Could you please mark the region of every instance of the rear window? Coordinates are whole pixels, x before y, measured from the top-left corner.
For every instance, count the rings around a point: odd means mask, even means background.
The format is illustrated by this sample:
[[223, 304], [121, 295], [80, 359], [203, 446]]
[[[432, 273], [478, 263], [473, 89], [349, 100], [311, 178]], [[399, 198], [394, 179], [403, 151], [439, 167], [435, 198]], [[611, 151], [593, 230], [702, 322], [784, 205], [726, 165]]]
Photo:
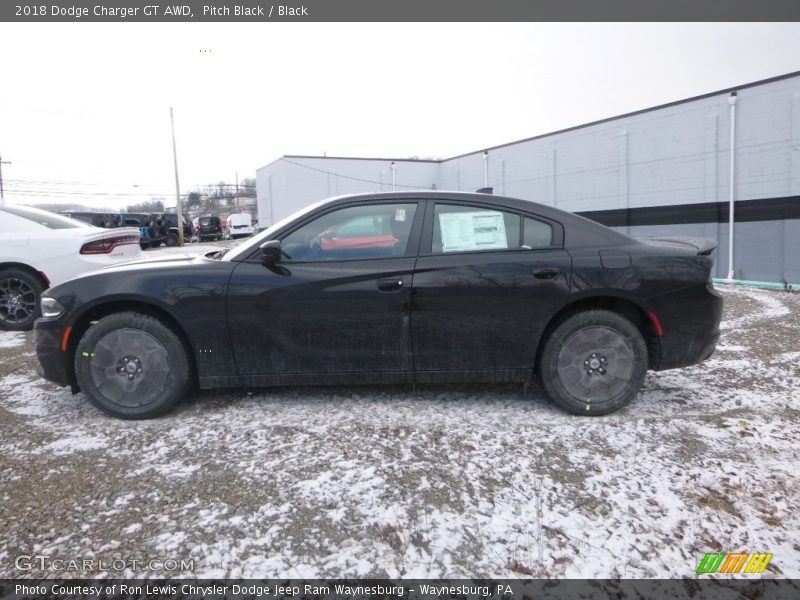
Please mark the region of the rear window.
[[551, 225], [533, 218], [524, 217], [523, 244], [531, 249], [552, 246], [553, 232]]
[[[174, 213], [164, 213], [161, 218], [168, 224], [172, 226], [177, 226], [177, 215]], [[184, 214], [183, 221], [184, 226], [192, 222]]]
[[203, 227], [210, 225], [219, 225], [220, 221], [218, 217], [203, 217], [199, 219], [199, 221], [200, 225], [205, 226]]
[[20, 206], [3, 206], [0, 211], [23, 218], [36, 223], [49, 229], [65, 229], [82, 228], [87, 227], [87, 224], [75, 219], [36, 209]]

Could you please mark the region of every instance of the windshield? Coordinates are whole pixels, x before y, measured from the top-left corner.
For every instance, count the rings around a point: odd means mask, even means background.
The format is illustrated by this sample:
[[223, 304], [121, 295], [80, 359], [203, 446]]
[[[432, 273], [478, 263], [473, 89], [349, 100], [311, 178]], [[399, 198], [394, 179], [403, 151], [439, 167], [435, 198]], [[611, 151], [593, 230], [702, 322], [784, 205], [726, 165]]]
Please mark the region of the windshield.
[[49, 212], [25, 206], [6, 206], [0, 207], [0, 212], [5, 212], [9, 214], [29, 220], [49, 229], [70, 229], [91, 227], [89, 225], [81, 221]]
[[319, 201], [288, 216], [280, 220], [262, 232], [251, 238], [250, 243], [241, 245], [230, 250], [221, 260], [230, 261], [240, 256], [245, 256], [251, 252], [276, 232], [294, 220], [298, 219], [322, 206], [339, 198], [330, 198]]

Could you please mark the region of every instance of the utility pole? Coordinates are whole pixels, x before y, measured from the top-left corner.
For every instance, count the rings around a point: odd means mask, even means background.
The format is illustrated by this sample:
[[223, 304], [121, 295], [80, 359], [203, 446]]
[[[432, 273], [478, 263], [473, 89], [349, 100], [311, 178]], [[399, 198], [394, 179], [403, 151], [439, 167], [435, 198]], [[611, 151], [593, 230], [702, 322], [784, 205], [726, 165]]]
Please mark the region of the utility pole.
[[3, 161], [0, 155], [0, 206], [4, 205], [4, 193], [3, 189], [2, 168], [2, 164], [13, 164], [9, 161]]
[[239, 205], [238, 207], [239, 201], [239, 189], [238, 170], [235, 175], [236, 186], [235, 187], [235, 210], [238, 214]]
[[184, 243], [183, 220], [182, 206], [179, 183], [177, 156], [174, 123], [173, 108], [170, 106], [170, 115], [172, 135], [172, 140], [174, 164], [176, 191], [176, 208], [177, 216], [178, 238], [178, 245], [183, 247]]

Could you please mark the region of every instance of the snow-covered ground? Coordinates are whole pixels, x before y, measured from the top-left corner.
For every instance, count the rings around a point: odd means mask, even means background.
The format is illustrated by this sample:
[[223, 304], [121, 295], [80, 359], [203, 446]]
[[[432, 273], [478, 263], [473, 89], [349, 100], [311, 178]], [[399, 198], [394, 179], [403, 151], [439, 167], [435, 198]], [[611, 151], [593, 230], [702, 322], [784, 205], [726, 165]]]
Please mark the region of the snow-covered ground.
[[[42, 572], [15, 570], [14, 558], [39, 553], [62, 559], [194, 559], [194, 572], [156, 572], [152, 575], [214, 577], [614, 577], [637, 578], [692, 577], [705, 552], [763, 551], [775, 553], [764, 577], [800, 577], [800, 294], [720, 286], [726, 299], [723, 335], [716, 355], [698, 367], [648, 374], [644, 391], [630, 406], [607, 418], [570, 417], [547, 403], [537, 388], [525, 395], [519, 386], [443, 386], [371, 388], [345, 387], [197, 393], [174, 413], [155, 421], [127, 422], [102, 416], [81, 394], [74, 396], [37, 378], [31, 334], [0, 333], [0, 577], [38, 576]], [[110, 575], [78, 572], [61, 575]]]

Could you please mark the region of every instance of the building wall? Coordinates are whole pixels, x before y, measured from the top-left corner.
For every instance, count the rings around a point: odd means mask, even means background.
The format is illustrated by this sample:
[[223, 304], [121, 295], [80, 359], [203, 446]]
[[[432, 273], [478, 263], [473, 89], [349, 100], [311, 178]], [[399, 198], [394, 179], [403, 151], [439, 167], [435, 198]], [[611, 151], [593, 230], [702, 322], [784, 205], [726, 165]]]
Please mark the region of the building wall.
[[394, 174], [397, 190], [420, 189], [433, 189], [438, 183], [439, 162], [433, 161], [414, 161], [408, 160], [302, 157], [286, 156], [258, 170], [256, 178], [260, 214], [269, 217], [262, 223], [271, 224], [306, 206], [325, 198], [344, 194], [392, 190], [392, 163], [394, 163]]
[[[485, 186], [485, 162], [488, 158], [488, 184], [497, 194], [523, 198], [585, 215], [634, 236], [658, 234], [712, 237], [720, 241], [714, 275], [724, 277], [728, 272], [728, 203], [730, 187], [730, 90], [624, 116], [441, 161], [397, 165], [397, 189], [431, 188], [472, 191]], [[737, 88], [734, 192], [736, 203], [734, 277], [741, 279], [800, 282], [800, 73], [778, 79]], [[265, 171], [284, 177], [284, 188], [272, 187], [277, 218], [324, 197], [343, 193], [387, 190], [387, 160], [352, 160], [288, 157], [259, 170], [259, 199]], [[286, 164], [287, 160], [305, 165]]]

